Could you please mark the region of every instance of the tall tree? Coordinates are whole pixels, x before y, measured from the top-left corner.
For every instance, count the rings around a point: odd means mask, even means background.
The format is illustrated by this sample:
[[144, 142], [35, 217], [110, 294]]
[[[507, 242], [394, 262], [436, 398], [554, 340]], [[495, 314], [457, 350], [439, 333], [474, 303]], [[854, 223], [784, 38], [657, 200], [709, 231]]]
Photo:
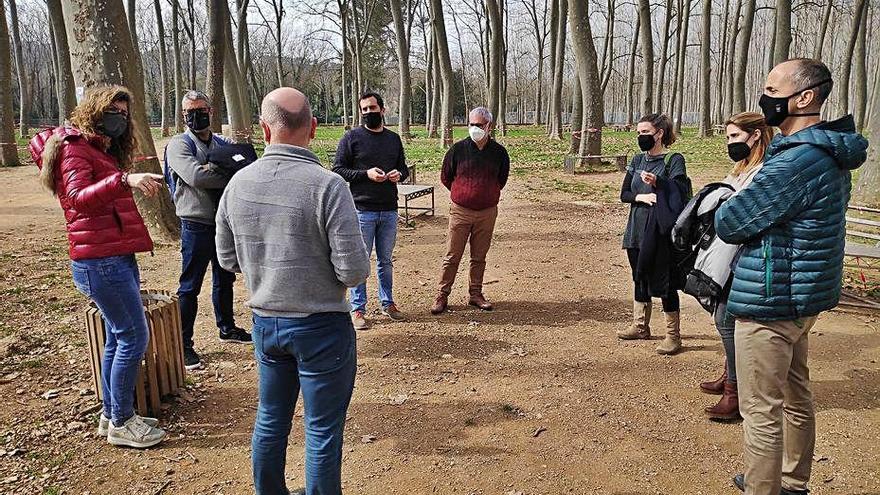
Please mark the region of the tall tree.
[[442, 84], [441, 110], [440, 115], [441, 138], [442, 146], [447, 147], [452, 144], [452, 124], [453, 106], [452, 97], [453, 75], [443, 12], [441, 0], [430, 0], [432, 23], [436, 46]]
[[503, 36], [502, 14], [497, 0], [485, 0], [485, 2], [490, 29], [490, 40], [489, 58], [490, 62], [488, 86], [488, 107], [491, 112], [498, 120], [501, 95]]
[[822, 17], [822, 21], [820, 27], [816, 40], [813, 56], [814, 59], [821, 60], [823, 53], [823, 49], [827, 31], [834, 3], [833, 0], [826, 0], [826, 3]]
[[249, 142], [252, 134], [252, 127], [250, 107], [248, 101], [247, 82], [239, 65], [233, 49], [231, 23], [231, 14], [228, 7], [228, 3], [224, 2], [222, 6], [225, 18], [224, 27], [224, 48], [223, 85], [230, 128], [230, 135], [235, 142]]
[[[862, 17], [862, 22], [859, 29], [856, 45], [854, 61], [855, 65], [854, 79], [855, 102], [854, 113], [856, 120], [856, 125], [859, 130], [863, 129], [866, 121], [867, 99], [868, 95], [867, 90], [868, 77], [867, 72], [867, 54], [866, 43], [868, 24], [868, 8], [869, 0], [865, 0], [865, 11]], [[875, 85], [879, 83], [875, 81]]]
[[872, 97], [873, 103], [869, 122], [869, 126], [866, 130], [866, 136], [869, 141], [868, 159], [861, 169], [859, 179], [853, 192], [853, 199], [856, 203], [880, 208], [880, 84], [874, 83], [872, 90]]
[[726, 51], [728, 62], [725, 73], [727, 78], [725, 82], [724, 117], [730, 117], [734, 113], [733, 110], [734, 91], [736, 71], [734, 67], [734, 63], [737, 44], [737, 37], [740, 30], [739, 23], [742, 6], [742, 0], [736, 0], [735, 7], [731, 16], [732, 23], [730, 36], [728, 37]]
[[180, 17], [179, 0], [171, 0], [172, 10], [172, 36], [173, 58], [173, 74], [174, 94], [172, 98], [173, 104], [173, 114], [175, 133], [183, 133], [182, 109], [181, 103], [183, 92], [182, 54], [181, 52], [179, 20]]
[[[129, 88], [133, 96], [130, 106], [131, 120], [138, 145], [133, 169], [140, 172], [162, 173], [149, 127], [144, 101], [144, 81], [139, 56], [135, 52], [127, 26], [122, 0], [63, 0], [62, 4], [76, 86], [87, 88], [103, 84], [120, 84]], [[175, 237], [179, 236], [179, 225], [170, 196], [166, 192], [149, 199], [138, 193], [134, 194], [139, 210], [154, 234]]]
[[14, 55], [20, 95], [20, 108], [19, 131], [22, 138], [27, 137], [29, 133], [31, 98], [28, 79], [28, 71], [24, 63], [23, 51], [18, 18], [16, 0], [8, 0], [9, 4], [9, 20], [12, 31], [12, 39], [14, 50]]
[[773, 58], [773, 65], [775, 65], [789, 59], [790, 48], [792, 41], [792, 26], [791, 22], [792, 8], [792, 0], [776, 0], [775, 19], [775, 28]]
[[837, 105], [837, 110], [838, 114], [845, 114], [850, 112], [850, 79], [855, 48], [863, 22], [862, 23], [863, 16], [867, 15], [868, 0], [856, 0], [854, 8], [854, 14], [851, 26], [851, 32], [845, 49], [840, 80], [838, 84], [839, 90]]
[[6, 19], [5, 8], [0, 8], [0, 166], [16, 166], [20, 164], [18, 155], [14, 129], [15, 118], [13, 105], [12, 88], [12, 64], [7, 23]]
[[47, 9], [52, 28], [52, 33], [56, 49], [57, 76], [56, 83], [56, 88], [59, 111], [59, 123], [63, 123], [76, 105], [74, 80], [70, 62], [70, 55], [65, 25], [60, 0], [47, 0]]
[[[730, 0], [724, 0], [723, 19], [721, 22], [721, 32], [719, 48], [720, 53], [717, 74], [727, 74], [729, 61], [728, 53], [724, 49], [727, 45], [727, 41], [729, 33], [728, 27]], [[726, 86], [727, 78], [722, 78], [719, 85], [715, 85], [718, 91], [714, 104], [715, 110], [715, 122], [723, 122], [725, 118], [722, 107], [726, 93]]]
[[557, 23], [555, 27], [556, 31], [556, 42], [555, 47], [553, 83], [551, 97], [550, 122], [550, 138], [556, 140], [562, 140], [562, 127], [563, 123], [562, 118], [563, 109], [562, 102], [563, 78], [563, 72], [565, 61], [566, 35], [568, 14], [568, 0], [553, 0], [558, 8], [556, 16]]
[[639, 35], [641, 28], [641, 18], [637, 15], [635, 21], [634, 30], [632, 35], [629, 56], [628, 70], [626, 84], [626, 124], [629, 125], [633, 124], [635, 110], [634, 95], [634, 91], [636, 71], [636, 63]]
[[640, 106], [642, 114], [647, 114], [654, 111], [653, 93], [654, 87], [654, 49], [652, 27], [650, 4], [649, 0], [638, 0], [638, 12], [642, 50], [643, 76], [641, 91], [641, 99]]
[[682, 94], [676, 99], [675, 114], [675, 129], [676, 133], [680, 133], [682, 127], [683, 113], [684, 89], [684, 80], [686, 59], [688, 43], [687, 44], [691, 9], [693, 0], [684, 0], [684, 12], [682, 16], [682, 20], [681, 35], [679, 41], [679, 51], [680, 55], [677, 67], [677, 86]]
[[165, 30], [163, 17], [160, 0], [153, 0], [154, 9], [157, 21], [157, 25], [159, 41], [159, 52], [160, 58], [159, 62], [160, 78], [160, 89], [161, 121], [160, 126], [162, 137], [169, 135], [170, 118], [169, 113], [169, 86], [167, 66], [167, 55], [165, 39]]
[[224, 64], [226, 56], [225, 44], [226, 40], [225, 31], [225, 10], [226, 0], [207, 0], [209, 41], [207, 53], [207, 74], [206, 87], [214, 108], [214, 117], [211, 124], [212, 132], [217, 133], [222, 133], [222, 118], [225, 105], [224, 82]]
[[742, 25], [742, 29], [739, 35], [735, 57], [735, 67], [734, 86], [731, 113], [738, 113], [744, 111], [746, 108], [745, 85], [750, 44], [752, 41], [752, 32], [754, 23], [756, 6], [756, 0], [745, 0], [745, 9], [743, 13]]
[[701, 36], [701, 45], [700, 54], [701, 58], [700, 69], [700, 100], [701, 106], [700, 137], [712, 136], [711, 95], [711, 87], [710, 83], [711, 69], [710, 61], [711, 49], [711, 18], [712, 14], [711, 10], [712, 4], [712, 0], [703, 0]]
[[658, 77], [658, 82], [656, 86], [656, 93], [655, 100], [658, 110], [663, 110], [664, 98], [664, 94], [666, 83], [665, 77], [668, 58], [668, 50], [670, 38], [670, 30], [673, 14], [673, 5], [672, 0], [666, 0], [664, 24], [662, 38], [662, 44]]
[[570, 0], [569, 20], [572, 32], [571, 36], [573, 49], [577, 61], [578, 73], [583, 104], [582, 130], [579, 155], [584, 156], [601, 154], [601, 130], [604, 125], [604, 107], [599, 75], [598, 58], [593, 39], [589, 18], [589, 9], [588, 0]]
[[[546, 40], [548, 35], [547, 18], [548, 0], [543, 0], [543, 9], [539, 10], [535, 0], [521, 0], [528, 13], [535, 38], [536, 55], [537, 65], [535, 108], [535, 112], [533, 120], [533, 125], [541, 125], [542, 121], [543, 103], [543, 93], [544, 67]], [[539, 18], [539, 12], [544, 13]]]
[[398, 60], [400, 88], [399, 101], [399, 132], [402, 139], [408, 142], [410, 135], [410, 114], [412, 86], [409, 56], [410, 49], [408, 36], [404, 21], [404, 12], [400, 0], [389, 0], [394, 27]]

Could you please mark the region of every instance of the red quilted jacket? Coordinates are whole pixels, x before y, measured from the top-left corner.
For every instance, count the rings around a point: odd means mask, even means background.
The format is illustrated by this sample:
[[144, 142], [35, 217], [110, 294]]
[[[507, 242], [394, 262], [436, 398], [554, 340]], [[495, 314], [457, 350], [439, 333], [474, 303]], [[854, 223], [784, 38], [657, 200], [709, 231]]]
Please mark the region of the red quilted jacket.
[[152, 251], [153, 244], [143, 220], [137, 209], [130, 188], [122, 182], [123, 172], [118, 168], [115, 158], [103, 151], [97, 141], [88, 139], [77, 130], [70, 127], [60, 127], [53, 129], [48, 129], [36, 135], [29, 143], [29, 150], [35, 162], [40, 169], [41, 181], [55, 192], [64, 211], [68, 236], [70, 258], [74, 260], [98, 258]]

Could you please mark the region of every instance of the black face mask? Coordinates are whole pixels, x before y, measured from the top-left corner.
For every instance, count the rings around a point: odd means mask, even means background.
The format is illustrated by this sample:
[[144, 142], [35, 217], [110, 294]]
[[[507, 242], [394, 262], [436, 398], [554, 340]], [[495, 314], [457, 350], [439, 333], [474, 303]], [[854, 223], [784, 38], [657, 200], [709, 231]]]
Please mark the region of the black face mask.
[[763, 93], [759, 100], [759, 105], [762, 110], [766, 123], [771, 126], [780, 126], [788, 117], [796, 117], [819, 116], [819, 112], [796, 114], [790, 114], [788, 110], [788, 101], [792, 98], [799, 95], [805, 91], [816, 88], [833, 80], [827, 79], [798, 91], [787, 97], [772, 97]]
[[745, 142], [736, 142], [728, 144], [728, 152], [729, 156], [734, 162], [738, 162], [742, 161], [746, 159], [750, 156], [752, 148]]
[[367, 128], [374, 129], [378, 129], [382, 124], [382, 116], [380, 112], [371, 112], [362, 114], [362, 120], [364, 124]]
[[197, 110], [191, 110], [186, 113], [186, 118], [185, 118], [187, 126], [194, 132], [202, 132], [210, 128], [210, 115], [208, 111], [203, 109], [199, 109]]
[[646, 152], [653, 148], [655, 144], [654, 134], [640, 134], [637, 139], [638, 139], [638, 145], [640, 149], [644, 152]]
[[104, 135], [113, 139], [117, 139], [124, 135], [128, 128], [128, 117], [121, 113], [104, 112], [102, 118], [99, 129]]

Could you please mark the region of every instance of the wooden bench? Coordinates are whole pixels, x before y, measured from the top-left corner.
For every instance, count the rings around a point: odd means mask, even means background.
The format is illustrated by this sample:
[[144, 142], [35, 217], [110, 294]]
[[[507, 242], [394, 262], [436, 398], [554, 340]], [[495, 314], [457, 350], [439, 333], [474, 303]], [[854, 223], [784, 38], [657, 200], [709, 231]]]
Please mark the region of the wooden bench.
[[[861, 271], [865, 269], [880, 269], [880, 227], [880, 209], [854, 205], [849, 205], [846, 219], [846, 233], [845, 256], [852, 260], [845, 262], [845, 266]], [[880, 303], [857, 295], [849, 291], [843, 291], [844, 296], [855, 301], [841, 300], [840, 305], [868, 309], [880, 310]], [[864, 274], [860, 273], [864, 282]]]
[[588, 155], [584, 156], [576, 155], [567, 155], [564, 162], [564, 172], [572, 174], [576, 173], [578, 166], [583, 163], [600, 162], [604, 160], [613, 161], [620, 172], [625, 172], [628, 164], [628, 155], [624, 154], [617, 155]]
[[[183, 360], [183, 344], [179, 306], [176, 294], [165, 291], [141, 291], [149, 332], [148, 345], [135, 382], [135, 408], [141, 416], [159, 415], [163, 397], [177, 393], [185, 384], [185, 370]], [[85, 316], [87, 339], [94, 386], [98, 400], [102, 400], [102, 359], [106, 338], [104, 321], [100, 311], [91, 304]]]
[[713, 130], [716, 134], [723, 135], [726, 133], [726, 126], [722, 124], [716, 124], [713, 126]]
[[615, 124], [611, 126], [614, 131], [619, 132], [629, 132], [632, 130], [632, 126], [628, 124]]

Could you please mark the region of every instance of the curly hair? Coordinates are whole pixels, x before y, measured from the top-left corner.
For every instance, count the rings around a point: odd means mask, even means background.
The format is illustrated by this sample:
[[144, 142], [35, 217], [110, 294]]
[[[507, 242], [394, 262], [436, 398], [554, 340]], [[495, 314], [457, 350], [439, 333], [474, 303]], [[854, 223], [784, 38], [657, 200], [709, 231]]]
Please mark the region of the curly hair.
[[[68, 122], [89, 139], [96, 137], [107, 138], [99, 131], [104, 112], [115, 102], [120, 101], [131, 102], [132, 96], [129, 88], [117, 85], [105, 85], [91, 88], [87, 90], [83, 99], [72, 112]], [[111, 141], [107, 153], [116, 158], [120, 169], [126, 170], [131, 167], [134, 151], [138, 147], [129, 115], [129, 124], [124, 134], [117, 139]]]
[[725, 122], [725, 126], [732, 125], [750, 135], [757, 131], [761, 132], [760, 137], [754, 145], [748, 158], [737, 163], [734, 167], [732, 174], [737, 176], [750, 171], [764, 160], [764, 155], [773, 137], [774, 133], [773, 128], [768, 126], [762, 114], [754, 112], [742, 112], [731, 117]]

